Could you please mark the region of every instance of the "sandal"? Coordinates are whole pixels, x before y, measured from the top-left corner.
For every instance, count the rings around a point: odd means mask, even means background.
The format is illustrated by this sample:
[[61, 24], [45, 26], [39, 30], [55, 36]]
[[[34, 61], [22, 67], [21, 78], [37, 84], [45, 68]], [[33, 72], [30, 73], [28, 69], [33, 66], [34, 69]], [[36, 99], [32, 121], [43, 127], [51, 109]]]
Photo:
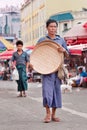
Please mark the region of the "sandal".
[[60, 119], [55, 117], [52, 117], [52, 121], [56, 122], [60, 122]]

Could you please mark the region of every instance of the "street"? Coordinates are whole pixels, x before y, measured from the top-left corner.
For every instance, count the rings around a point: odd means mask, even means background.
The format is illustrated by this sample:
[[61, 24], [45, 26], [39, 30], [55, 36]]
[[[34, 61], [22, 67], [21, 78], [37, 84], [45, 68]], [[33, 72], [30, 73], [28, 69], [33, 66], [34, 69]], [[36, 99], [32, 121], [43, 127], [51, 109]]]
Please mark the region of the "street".
[[62, 109], [58, 109], [57, 112], [57, 116], [62, 120], [59, 122], [57, 122], [43, 123], [43, 120], [45, 116], [45, 109], [43, 108], [42, 101], [42, 93], [41, 84], [39, 83], [29, 83], [28, 86], [28, 96], [19, 98], [17, 96], [18, 94], [17, 89], [17, 85], [15, 81], [0, 81], [0, 130], [50, 130], [87, 130], [87, 88], [83, 89], [78, 92], [77, 92], [75, 88], [73, 89], [72, 93], [68, 92], [62, 94], [63, 105]]

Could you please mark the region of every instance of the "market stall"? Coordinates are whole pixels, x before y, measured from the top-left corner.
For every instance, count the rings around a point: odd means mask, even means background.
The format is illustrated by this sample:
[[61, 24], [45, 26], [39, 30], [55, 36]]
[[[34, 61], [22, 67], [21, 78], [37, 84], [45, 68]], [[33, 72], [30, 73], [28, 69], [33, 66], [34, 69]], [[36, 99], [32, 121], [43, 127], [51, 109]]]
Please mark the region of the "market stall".
[[67, 45], [73, 45], [82, 44], [86, 44], [87, 42], [87, 29], [83, 27], [83, 26], [81, 23], [80, 25], [76, 25], [70, 29], [70, 30], [65, 33], [64, 37], [65, 41], [66, 39]]

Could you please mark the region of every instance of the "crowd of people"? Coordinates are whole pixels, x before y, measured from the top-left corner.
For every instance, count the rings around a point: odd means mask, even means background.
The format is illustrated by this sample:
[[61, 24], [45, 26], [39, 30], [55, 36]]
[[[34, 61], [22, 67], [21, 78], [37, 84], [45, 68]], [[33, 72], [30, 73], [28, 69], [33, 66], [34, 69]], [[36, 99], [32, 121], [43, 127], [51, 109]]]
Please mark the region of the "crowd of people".
[[[10, 66], [8, 61], [7, 65], [3, 62], [1, 62], [0, 65], [0, 80], [7, 80], [12, 81], [13, 80], [12, 77], [12, 72], [13, 70]], [[30, 84], [30, 82], [41, 82], [41, 74], [38, 73], [29, 67], [28, 68], [27, 76], [27, 80]]]
[[1, 62], [0, 65], [0, 80], [11, 80], [11, 70], [8, 63], [7, 65], [3, 62]]

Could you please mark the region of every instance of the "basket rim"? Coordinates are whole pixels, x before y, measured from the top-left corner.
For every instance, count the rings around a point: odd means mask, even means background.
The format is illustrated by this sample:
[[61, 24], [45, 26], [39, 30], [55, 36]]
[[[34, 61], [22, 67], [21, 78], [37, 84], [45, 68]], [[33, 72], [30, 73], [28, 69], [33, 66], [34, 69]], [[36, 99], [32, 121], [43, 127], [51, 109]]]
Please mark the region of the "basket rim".
[[[43, 41], [36, 45], [34, 49], [30, 55], [30, 62], [32, 65], [31, 61], [32, 57], [37, 49], [40, 47], [46, 46], [47, 45], [51, 47], [51, 48], [55, 48], [53, 49], [58, 52], [59, 55], [60, 53], [60, 63], [58, 64], [58, 68], [57, 66], [55, 70], [52, 70], [48, 73], [47, 71], [46, 73], [44, 69], [44, 73], [42, 71], [42, 73], [39, 71], [38, 70], [37, 68], [37, 71], [34, 67], [35, 72], [36, 70], [38, 73], [44, 74], [49, 74], [57, 71], [60, 66], [62, 61], [62, 57], [63, 53], [57, 51], [57, 47], [58, 48], [62, 46], [53, 41], [49, 40], [44, 40], [46, 41]], [[50, 43], [49, 44], [49, 42], [50, 42]]]

